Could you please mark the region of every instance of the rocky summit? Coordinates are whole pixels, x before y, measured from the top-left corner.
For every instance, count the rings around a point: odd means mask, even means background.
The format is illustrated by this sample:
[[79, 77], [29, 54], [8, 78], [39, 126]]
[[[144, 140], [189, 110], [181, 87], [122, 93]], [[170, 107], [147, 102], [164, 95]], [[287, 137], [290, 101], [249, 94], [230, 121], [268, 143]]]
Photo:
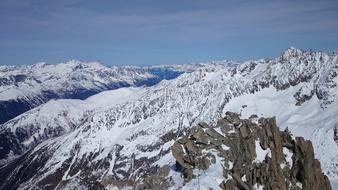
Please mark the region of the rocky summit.
[[330, 190], [331, 186], [327, 176], [322, 173], [320, 163], [314, 156], [313, 146], [311, 142], [301, 137], [293, 138], [288, 129], [281, 131], [277, 127], [275, 118], [258, 118], [255, 114], [248, 119], [240, 119], [239, 115], [231, 112], [227, 112], [225, 117], [219, 120], [216, 126], [210, 126], [204, 123], [199, 124], [191, 130], [189, 134], [183, 136], [176, 141], [171, 148], [171, 152], [176, 160], [176, 164], [172, 166], [167, 165], [159, 169], [157, 173], [148, 177], [136, 187], [139, 189], [190, 189], [194, 187], [198, 189], [205, 189], [242, 190], [262, 189], [267, 190], [277, 189], [284, 190], [288, 189], [295, 190], [299, 189], [310, 190]]

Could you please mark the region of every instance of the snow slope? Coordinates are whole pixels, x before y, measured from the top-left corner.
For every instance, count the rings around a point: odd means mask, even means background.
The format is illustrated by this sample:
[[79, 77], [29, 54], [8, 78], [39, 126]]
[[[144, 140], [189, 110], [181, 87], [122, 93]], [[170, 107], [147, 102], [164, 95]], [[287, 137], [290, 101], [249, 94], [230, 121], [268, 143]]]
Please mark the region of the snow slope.
[[[135, 99], [138, 95], [144, 91], [144, 89], [130, 87], [107, 91], [92, 96], [85, 100], [76, 100], [68, 99], [52, 100], [25, 113], [11, 120], [0, 126], [0, 134], [7, 134], [1, 138], [2, 143], [1, 144], [3, 148], [0, 151], [0, 158], [6, 158], [2, 162], [12, 159], [44, 140], [62, 135], [72, 131], [81, 123], [86, 121], [83, 119], [90, 115], [95, 110], [99, 110], [106, 107], [110, 107], [119, 104]], [[14, 146], [18, 146], [14, 150], [10, 149]]]

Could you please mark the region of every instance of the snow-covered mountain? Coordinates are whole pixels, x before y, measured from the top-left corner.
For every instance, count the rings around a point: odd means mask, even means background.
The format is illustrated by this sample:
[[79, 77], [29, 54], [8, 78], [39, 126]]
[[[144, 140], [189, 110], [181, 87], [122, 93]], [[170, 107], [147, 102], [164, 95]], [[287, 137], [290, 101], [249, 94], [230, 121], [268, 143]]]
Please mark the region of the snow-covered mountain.
[[76, 99], [84, 99], [94, 94], [107, 90], [116, 89], [121, 87], [149, 85], [150, 86], [158, 83], [163, 79], [171, 79], [175, 78], [184, 72], [191, 72], [199, 66], [197, 65], [182, 65], [143, 67], [133, 67], [129, 66], [119, 67], [107, 67], [97, 62], [84, 62], [72, 60], [68, 62], [54, 65], [52, 64], [40, 63], [24, 66], [0, 66], [0, 123], [3, 123], [28, 110], [44, 103], [51, 99], [67, 98]]
[[1, 126], [1, 158], [3, 163], [8, 163], [0, 169], [2, 189], [16, 188], [25, 189], [33, 188], [52, 189], [73, 185], [100, 188], [110, 188], [127, 186], [131, 187], [147, 175], [157, 170], [159, 166], [176, 164], [170, 149], [176, 139], [202, 121], [212, 125], [228, 111], [240, 112], [244, 118], [254, 114], [261, 116], [276, 116], [277, 124], [283, 129], [287, 127], [293, 133], [311, 140], [314, 145], [315, 155], [321, 162], [323, 171], [333, 181], [338, 179], [338, 148], [334, 138], [334, 129], [338, 124], [338, 101], [336, 101], [337, 89], [338, 55], [319, 52], [306, 51], [290, 48], [279, 57], [271, 60], [265, 59], [241, 63], [227, 62], [206, 64], [191, 73], [185, 73], [170, 81], [163, 81], [153, 87], [122, 89], [104, 92], [84, 100], [56, 100], [40, 106], [9, 121]]

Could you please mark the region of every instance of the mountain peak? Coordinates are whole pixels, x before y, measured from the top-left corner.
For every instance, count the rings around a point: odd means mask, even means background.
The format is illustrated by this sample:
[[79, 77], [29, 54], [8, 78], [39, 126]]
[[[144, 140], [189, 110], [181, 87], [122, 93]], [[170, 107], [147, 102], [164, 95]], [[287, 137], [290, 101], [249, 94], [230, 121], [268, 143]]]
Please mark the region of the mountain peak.
[[49, 65], [45, 62], [39, 62], [35, 63], [31, 66], [36, 67], [40, 68], [46, 66], [44, 65]]
[[72, 59], [73, 60], [69, 60], [64, 63], [65, 65], [69, 65], [71, 67], [81, 68], [85, 67], [94, 68], [98, 69], [107, 68], [106, 66], [101, 63], [97, 61], [83, 61]]
[[291, 47], [284, 51], [281, 57], [284, 59], [289, 59], [293, 57], [297, 57], [303, 53], [303, 50], [296, 48], [292, 46]]

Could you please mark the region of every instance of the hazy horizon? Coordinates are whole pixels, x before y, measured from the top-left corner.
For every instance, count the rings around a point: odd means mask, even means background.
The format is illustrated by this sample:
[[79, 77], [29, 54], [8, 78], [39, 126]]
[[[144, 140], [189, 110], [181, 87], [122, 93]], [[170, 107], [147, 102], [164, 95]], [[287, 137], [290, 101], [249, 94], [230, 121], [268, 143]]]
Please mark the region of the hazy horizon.
[[200, 61], [189, 62], [160, 64], [162, 63], [154, 64], [136, 64], [138, 63], [132, 64], [122, 64], [106, 63], [100, 60], [91, 60], [71, 59], [65, 59], [64, 61], [56, 62], [39, 61], [37, 62], [18, 64], [0, 64], [0, 66], [3, 65], [30, 65], [42, 63], [51, 64], [53, 65], [58, 64], [65, 63], [73, 61], [87, 62], [88, 63], [93, 62], [97, 62], [101, 64], [109, 67], [114, 66], [128, 66], [145, 67], [150, 66], [169, 65], [189, 64], [209, 63], [207, 62], [218, 61], [229, 61], [240, 62], [244, 62], [252, 60], [267, 59], [273, 59], [279, 57], [285, 51], [289, 48], [293, 48], [300, 49], [304, 51], [311, 51], [324, 52], [328, 54], [332, 54], [333, 53], [338, 52], [338, 50], [337, 50], [330, 52], [314, 49], [303, 49], [292, 46], [282, 50], [278, 55], [270, 57], [260, 57], [248, 59], [241, 60], [237, 59], [229, 59], [225, 58], [217, 59], [204, 60]]

